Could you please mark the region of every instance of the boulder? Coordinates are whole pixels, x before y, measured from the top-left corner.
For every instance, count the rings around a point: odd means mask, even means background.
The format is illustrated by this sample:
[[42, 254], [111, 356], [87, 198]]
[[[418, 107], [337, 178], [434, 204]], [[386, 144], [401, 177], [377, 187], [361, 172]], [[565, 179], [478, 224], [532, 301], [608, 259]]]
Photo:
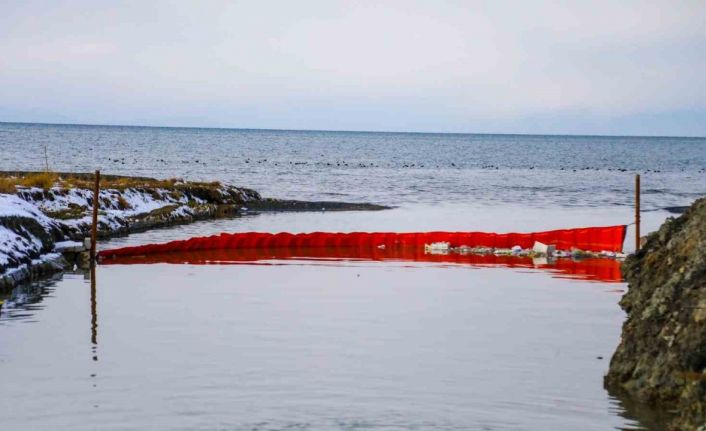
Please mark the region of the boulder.
[[658, 408], [676, 412], [668, 427], [674, 430], [706, 430], [706, 198], [696, 201], [681, 217], [668, 219], [658, 231], [649, 235], [643, 248], [627, 258], [623, 265], [623, 273], [629, 285], [628, 290], [619, 303], [628, 315], [622, 330], [622, 339], [611, 361], [605, 384], [609, 391]]

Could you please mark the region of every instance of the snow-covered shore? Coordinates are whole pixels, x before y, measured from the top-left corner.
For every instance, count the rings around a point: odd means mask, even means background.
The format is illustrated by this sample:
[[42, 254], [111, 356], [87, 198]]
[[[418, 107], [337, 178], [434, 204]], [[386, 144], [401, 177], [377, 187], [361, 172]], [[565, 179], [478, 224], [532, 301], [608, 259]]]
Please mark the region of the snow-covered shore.
[[[56, 243], [69, 240], [80, 240], [89, 235], [91, 227], [91, 210], [93, 203], [93, 191], [88, 189], [58, 185], [48, 189], [33, 187], [18, 187], [15, 194], [0, 194], [0, 288], [6, 288], [61, 267], [60, 254], [56, 254]], [[98, 225], [99, 236], [104, 238], [152, 228], [216, 217], [236, 213], [245, 203], [262, 200], [260, 195], [253, 190], [217, 184], [178, 182], [169, 187], [135, 187], [102, 189], [99, 195], [99, 210]]]

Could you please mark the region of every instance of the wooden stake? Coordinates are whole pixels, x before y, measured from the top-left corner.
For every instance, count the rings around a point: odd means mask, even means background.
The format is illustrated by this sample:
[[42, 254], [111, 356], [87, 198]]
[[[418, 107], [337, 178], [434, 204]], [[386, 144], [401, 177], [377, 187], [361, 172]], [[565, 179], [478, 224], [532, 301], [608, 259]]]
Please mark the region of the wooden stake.
[[95, 174], [95, 178], [93, 200], [92, 228], [91, 237], [91, 248], [90, 252], [91, 260], [91, 264], [95, 263], [96, 253], [97, 231], [98, 215], [99, 203], [100, 181], [100, 171], [96, 169]]
[[48, 154], [47, 150], [47, 146], [45, 143], [44, 148], [45, 166], [45, 172], [48, 173], [49, 171]]
[[635, 178], [635, 233], [635, 251], [637, 252], [640, 248], [640, 186], [640, 176], [638, 173]]

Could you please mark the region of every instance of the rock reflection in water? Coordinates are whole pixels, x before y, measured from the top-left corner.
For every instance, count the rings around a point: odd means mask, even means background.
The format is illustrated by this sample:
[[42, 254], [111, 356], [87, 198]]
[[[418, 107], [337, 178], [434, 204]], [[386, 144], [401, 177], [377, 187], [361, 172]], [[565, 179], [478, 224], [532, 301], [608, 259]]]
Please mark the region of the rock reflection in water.
[[636, 422], [635, 427], [623, 428], [625, 430], [642, 429], [659, 431], [667, 429], [668, 424], [675, 414], [668, 411], [659, 409], [634, 400], [625, 393], [610, 387], [605, 387], [610, 397], [612, 406], [611, 407], [612, 411], [625, 419]]
[[58, 281], [62, 280], [62, 274], [57, 274], [49, 278], [29, 284], [19, 285], [12, 289], [6, 297], [0, 293], [0, 298], [3, 302], [0, 308], [0, 325], [5, 324], [5, 321], [14, 320], [31, 322], [35, 314], [45, 306], [42, 303], [44, 298], [54, 292], [54, 288]]

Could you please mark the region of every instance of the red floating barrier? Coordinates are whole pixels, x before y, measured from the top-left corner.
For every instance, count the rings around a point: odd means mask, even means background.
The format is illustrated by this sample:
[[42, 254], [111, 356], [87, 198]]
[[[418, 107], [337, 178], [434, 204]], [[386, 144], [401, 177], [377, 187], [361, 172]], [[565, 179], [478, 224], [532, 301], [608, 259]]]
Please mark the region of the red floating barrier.
[[147, 255], [157, 253], [226, 249], [284, 249], [353, 248], [361, 250], [380, 248], [391, 248], [423, 250], [424, 245], [436, 242], [449, 242], [451, 247], [467, 246], [474, 247], [510, 248], [517, 245], [523, 248], [531, 248], [535, 241], [555, 245], [558, 250], [569, 250], [573, 248], [596, 252], [605, 251], [618, 252], [622, 251], [626, 230], [626, 225], [567, 229], [531, 233], [511, 233], [501, 234], [477, 232], [369, 233], [362, 232], [344, 233], [319, 232], [294, 234], [284, 232], [275, 234], [254, 232], [236, 233], [193, 238], [185, 240], [100, 251], [97, 255], [101, 258], [121, 256]]

